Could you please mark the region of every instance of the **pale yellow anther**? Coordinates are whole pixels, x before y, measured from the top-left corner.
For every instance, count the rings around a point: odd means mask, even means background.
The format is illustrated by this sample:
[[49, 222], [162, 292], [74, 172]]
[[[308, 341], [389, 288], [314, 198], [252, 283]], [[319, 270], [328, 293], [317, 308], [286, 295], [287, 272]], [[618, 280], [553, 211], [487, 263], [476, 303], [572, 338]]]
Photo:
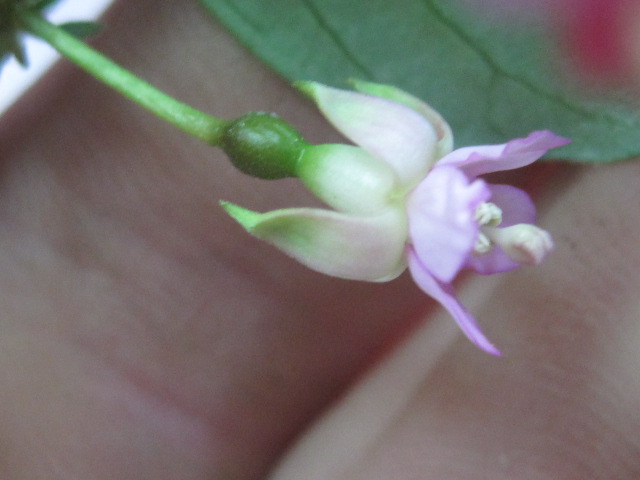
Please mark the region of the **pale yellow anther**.
[[480, 226], [487, 226], [494, 227], [499, 225], [502, 221], [502, 210], [496, 205], [492, 203], [488, 202], [483, 202], [476, 208], [475, 213], [475, 218]]
[[475, 243], [473, 252], [477, 255], [482, 255], [487, 253], [492, 250], [493, 244], [489, 238], [483, 233], [479, 233]]

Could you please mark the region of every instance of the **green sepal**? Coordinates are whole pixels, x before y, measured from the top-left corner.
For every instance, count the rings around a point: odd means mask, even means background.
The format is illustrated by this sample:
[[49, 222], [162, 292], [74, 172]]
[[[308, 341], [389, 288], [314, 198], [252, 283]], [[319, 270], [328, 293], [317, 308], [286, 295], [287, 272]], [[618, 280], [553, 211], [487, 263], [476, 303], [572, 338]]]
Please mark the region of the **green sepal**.
[[59, 0], [0, 0], [0, 67], [10, 56], [14, 56], [21, 65], [25, 67], [29, 64], [25, 53], [24, 47], [20, 38], [20, 29], [17, 12], [30, 10], [33, 11], [39, 11], [53, 4]]
[[17, 27], [14, 12], [18, 2], [7, 0], [0, 0], [0, 63], [3, 63], [9, 56], [13, 55], [22, 65], [26, 65], [26, 60], [21, 42], [19, 40]]
[[6, 61], [10, 56], [14, 56], [21, 66], [27, 66], [27, 61], [23, 46], [14, 32], [8, 32], [4, 31], [0, 31], [0, 65]]
[[220, 204], [230, 216], [240, 224], [247, 232], [251, 233], [254, 228], [260, 221], [263, 214], [258, 213], [244, 208], [227, 201], [220, 201]]

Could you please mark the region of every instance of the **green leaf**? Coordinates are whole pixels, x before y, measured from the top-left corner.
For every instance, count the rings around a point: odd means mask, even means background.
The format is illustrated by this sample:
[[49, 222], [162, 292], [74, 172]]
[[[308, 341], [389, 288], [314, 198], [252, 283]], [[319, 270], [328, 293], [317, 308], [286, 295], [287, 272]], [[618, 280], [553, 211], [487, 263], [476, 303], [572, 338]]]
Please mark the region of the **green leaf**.
[[557, 50], [545, 32], [521, 25], [508, 26], [482, 20], [461, 8], [452, 0], [262, 0], [200, 0], [203, 4], [227, 26], [242, 43], [269, 65], [290, 80], [314, 80], [344, 88], [349, 77], [396, 85], [421, 98], [439, 110], [452, 126], [457, 146], [498, 143], [541, 129], [548, 129], [573, 140], [572, 144], [552, 152], [554, 156], [582, 162], [608, 162], [640, 155], [640, 116], [634, 108], [577, 99], [574, 95], [578, 88], [568, 89], [557, 80], [563, 75], [553, 68], [559, 61], [549, 53]]

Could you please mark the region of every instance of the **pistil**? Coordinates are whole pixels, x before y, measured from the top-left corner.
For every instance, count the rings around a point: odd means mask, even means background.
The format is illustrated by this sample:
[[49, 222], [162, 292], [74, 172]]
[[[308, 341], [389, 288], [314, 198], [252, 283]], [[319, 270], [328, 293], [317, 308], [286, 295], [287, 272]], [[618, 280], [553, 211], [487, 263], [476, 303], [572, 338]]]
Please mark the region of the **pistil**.
[[542, 229], [534, 225], [528, 224], [518, 224], [505, 228], [487, 227], [482, 227], [482, 233], [488, 237], [493, 243], [500, 246], [511, 259], [521, 264], [530, 265], [538, 265], [544, 258], [554, 247], [552, 239], [549, 233]]

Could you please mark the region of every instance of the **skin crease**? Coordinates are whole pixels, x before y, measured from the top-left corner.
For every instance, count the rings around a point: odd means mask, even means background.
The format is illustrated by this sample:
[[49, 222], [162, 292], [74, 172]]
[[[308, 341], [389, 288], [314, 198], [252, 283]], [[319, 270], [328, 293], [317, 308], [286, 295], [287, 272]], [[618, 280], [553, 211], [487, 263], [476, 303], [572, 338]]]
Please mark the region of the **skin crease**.
[[[553, 233], [558, 248], [542, 266], [488, 278], [469, 277], [460, 292], [505, 356], [489, 357], [458, 335], [452, 322], [405, 276], [383, 285], [334, 280], [310, 271], [244, 233], [217, 205], [221, 198], [258, 210], [315, 203], [296, 181], [264, 182], [237, 173], [221, 153], [175, 130], [66, 63], [59, 66], [0, 120], [0, 329], [0, 478], [38, 480], [119, 478], [257, 480], [268, 474], [300, 433], [353, 384], [352, 393], [335, 408], [339, 413], [359, 391], [364, 400], [357, 410], [365, 427], [386, 418], [375, 430], [348, 428], [356, 448], [331, 479], [635, 479], [640, 475], [640, 362], [637, 352], [640, 345], [640, 254], [637, 248], [640, 164], [632, 162], [600, 167], [533, 167], [502, 177], [522, 185], [536, 179], [542, 226]], [[229, 119], [252, 110], [277, 111], [314, 143], [339, 140], [306, 100], [247, 53], [194, 2], [118, 2], [105, 18], [105, 30], [94, 42], [97, 48], [170, 94], [201, 109]], [[326, 422], [324, 437], [312, 426], [313, 452], [321, 465], [336, 464], [330, 444], [351, 425]], [[401, 345], [389, 358], [398, 358], [408, 350], [427, 353], [406, 370], [406, 382], [392, 383], [402, 375], [383, 376], [390, 360], [379, 360], [410, 332], [408, 348]], [[307, 465], [294, 459], [303, 448], [287, 458], [298, 478], [312, 478]], [[373, 400], [396, 389], [403, 400], [390, 406]]]

